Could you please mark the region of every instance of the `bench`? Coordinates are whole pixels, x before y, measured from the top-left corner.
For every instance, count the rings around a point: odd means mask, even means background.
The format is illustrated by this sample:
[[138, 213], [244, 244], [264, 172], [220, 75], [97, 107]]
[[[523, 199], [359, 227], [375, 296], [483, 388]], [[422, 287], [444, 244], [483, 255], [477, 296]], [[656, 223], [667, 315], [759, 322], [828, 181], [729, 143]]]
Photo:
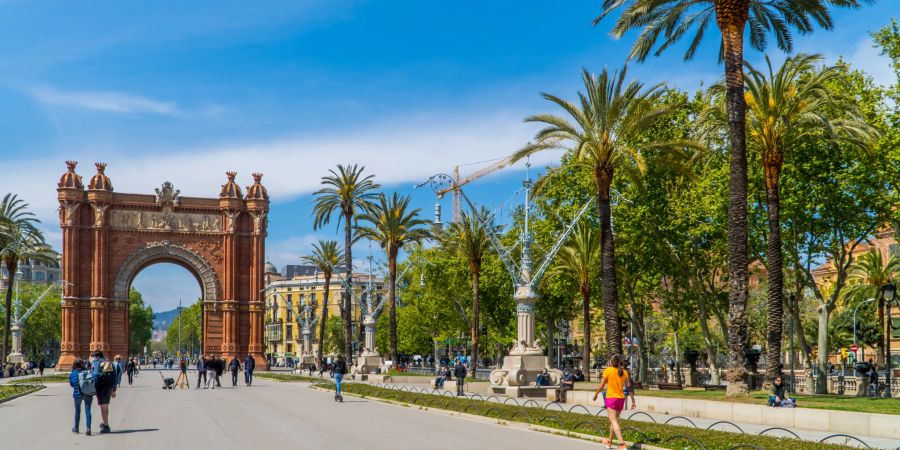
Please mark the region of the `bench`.
[[683, 390], [683, 388], [681, 384], [677, 383], [658, 383], [657, 387], [659, 391], [660, 390]]
[[703, 389], [706, 391], [722, 391], [726, 390], [726, 386], [724, 385], [703, 385]]

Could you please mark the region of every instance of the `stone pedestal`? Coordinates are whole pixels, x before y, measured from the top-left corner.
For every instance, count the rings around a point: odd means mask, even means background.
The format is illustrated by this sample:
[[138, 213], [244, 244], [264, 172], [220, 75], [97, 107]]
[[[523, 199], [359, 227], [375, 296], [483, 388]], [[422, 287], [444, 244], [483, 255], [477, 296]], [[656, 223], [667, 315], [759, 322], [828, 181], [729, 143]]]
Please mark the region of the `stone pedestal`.
[[868, 392], [869, 380], [868, 376], [856, 376], [856, 387], [857, 385], [856, 396], [859, 397], [866, 397]]
[[384, 364], [384, 358], [377, 354], [363, 355], [357, 358], [356, 371], [360, 374], [372, 374], [376, 372], [376, 369], [381, 368]]
[[[537, 377], [545, 368], [549, 369], [549, 361], [538, 344], [534, 340], [534, 306], [537, 296], [531, 288], [530, 284], [518, 286], [515, 296], [517, 303], [517, 343], [508, 356], [504, 357], [502, 368], [493, 370], [490, 376], [491, 392], [518, 397], [525, 396], [523, 389], [534, 385]], [[550, 383], [553, 387], [561, 382], [562, 372], [556, 369], [550, 369]]]
[[12, 363], [19, 363], [24, 362], [25, 358], [22, 352], [22, 330], [20, 326], [14, 323], [10, 326], [10, 330], [12, 337], [12, 342], [11, 351], [7, 358], [7, 362]]

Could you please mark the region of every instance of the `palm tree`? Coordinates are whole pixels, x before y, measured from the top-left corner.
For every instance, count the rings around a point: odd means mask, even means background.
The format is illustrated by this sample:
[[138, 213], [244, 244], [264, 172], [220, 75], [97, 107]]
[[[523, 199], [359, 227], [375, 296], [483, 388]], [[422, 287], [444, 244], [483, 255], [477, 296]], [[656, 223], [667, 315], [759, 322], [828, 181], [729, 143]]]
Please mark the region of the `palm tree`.
[[[588, 165], [592, 171], [600, 220], [602, 296], [606, 338], [609, 351], [613, 354], [622, 354], [622, 334], [618, 306], [614, 242], [611, 213], [611, 187], [615, 170], [629, 170], [635, 167], [643, 171], [644, 160], [640, 151], [631, 144], [642, 131], [653, 122], [670, 111], [673, 105], [662, 105], [659, 100], [663, 92], [661, 83], [645, 89], [644, 85], [634, 80], [625, 86], [626, 67], [611, 74], [605, 68], [598, 77], [583, 70], [584, 92], [579, 92], [579, 105], [549, 94], [542, 94], [544, 98], [561, 107], [569, 118], [548, 114], [530, 116], [526, 121], [547, 124], [536, 135], [535, 141], [516, 153], [513, 160], [518, 160], [539, 151], [550, 149], [571, 149], [574, 163]], [[668, 144], [653, 144], [665, 148]]]
[[321, 240], [317, 243], [313, 244], [312, 254], [303, 256], [302, 255], [301, 260], [306, 263], [315, 266], [318, 270], [322, 272], [325, 282], [324, 287], [324, 295], [322, 309], [319, 326], [319, 336], [320, 342], [316, 354], [316, 365], [322, 367], [323, 348], [323, 344], [328, 316], [328, 307], [330, 299], [330, 283], [334, 271], [340, 264], [343, 257], [343, 253], [338, 247], [337, 241], [331, 240]]
[[[880, 251], [873, 249], [860, 256], [850, 269], [848, 275], [848, 285], [842, 296], [845, 303], [857, 305], [868, 298], [876, 298], [878, 303], [877, 309], [878, 315], [879, 330], [883, 330], [885, 321], [884, 312], [884, 298], [879, 293], [880, 288], [890, 280], [894, 279], [895, 275], [900, 274], [900, 256], [895, 255], [891, 256], [885, 261]], [[878, 354], [879, 360], [884, 353], [883, 348], [883, 340], [879, 339], [878, 344], [879, 350]]]
[[591, 344], [590, 302], [593, 289], [592, 282], [601, 258], [600, 237], [594, 227], [584, 222], [580, 222], [569, 240], [557, 255], [557, 260], [553, 270], [555, 274], [565, 277], [571, 277], [577, 282], [582, 301], [583, 324], [584, 332], [583, 359], [583, 369], [587, 382], [590, 378]]
[[313, 210], [314, 214], [314, 229], [318, 229], [327, 224], [335, 213], [339, 212], [337, 225], [344, 223], [344, 268], [346, 275], [346, 286], [342, 294], [342, 302], [341, 311], [343, 316], [345, 341], [344, 352], [349, 361], [352, 357], [352, 321], [351, 296], [353, 267], [352, 262], [352, 251], [351, 247], [354, 241], [353, 227], [357, 217], [357, 211], [363, 211], [371, 204], [371, 200], [375, 197], [379, 185], [374, 182], [372, 175], [363, 176], [364, 167], [356, 165], [345, 166], [338, 164], [337, 171], [329, 170], [331, 175], [322, 177], [321, 184], [327, 186], [314, 193], [315, 198]]
[[410, 201], [410, 196], [401, 196], [395, 192], [390, 198], [380, 193], [377, 200], [368, 207], [365, 213], [358, 218], [362, 221], [369, 222], [370, 226], [355, 226], [357, 234], [360, 238], [366, 238], [379, 243], [388, 258], [389, 274], [389, 297], [390, 345], [391, 361], [397, 361], [396, 294], [397, 259], [399, 252], [405, 244], [420, 242], [430, 236], [428, 220], [418, 218], [419, 209], [410, 209], [409, 205]]
[[[729, 336], [728, 395], [745, 395], [748, 391], [743, 363], [745, 346], [748, 340], [746, 311], [749, 294], [747, 194], [748, 190], [745, 121], [743, 58], [745, 29], [749, 31], [750, 46], [761, 51], [765, 49], [768, 32], [774, 33], [778, 47], [789, 53], [792, 49], [791, 27], [803, 34], [812, 33], [815, 23], [827, 30], [834, 26], [827, 6], [855, 8], [869, 0], [603, 0], [601, 15], [594, 20], [595, 25], [615, 10], [624, 9], [610, 32], [616, 40], [632, 29], [641, 29], [641, 33], [633, 45], [629, 57], [643, 62], [652, 51], [657, 56], [678, 41], [692, 30], [696, 30], [684, 55], [685, 60], [691, 59], [695, 54], [710, 24], [714, 21], [722, 36], [719, 57], [724, 60], [725, 70], [726, 102], [730, 143], [728, 233], [729, 301], [729, 323], [732, 331]], [[664, 36], [660, 45], [656, 45], [660, 35]]]
[[0, 202], [0, 256], [7, 269], [5, 308], [5, 315], [2, 345], [0, 345], [0, 361], [5, 361], [8, 349], [9, 337], [11, 326], [13, 284], [15, 275], [18, 269], [19, 262], [32, 255], [46, 252], [46, 246], [43, 235], [35, 226], [40, 222], [32, 212], [28, 211], [29, 205], [14, 194], [6, 194]]
[[472, 211], [463, 215], [461, 221], [452, 223], [445, 234], [441, 236], [441, 241], [444, 246], [454, 252], [462, 259], [468, 263], [468, 270], [471, 278], [472, 298], [472, 317], [470, 334], [472, 345], [471, 362], [470, 371], [474, 377], [478, 362], [480, 331], [480, 286], [482, 262], [490, 247], [489, 229], [485, 226], [489, 221], [490, 212], [483, 206], [481, 209]]
[[[783, 336], [783, 271], [780, 214], [780, 180], [785, 154], [795, 147], [800, 140], [812, 134], [830, 138], [836, 138], [863, 149], [874, 132], [858, 115], [856, 108], [836, 99], [828, 85], [841, 81], [842, 67], [832, 66], [816, 71], [815, 65], [822, 57], [803, 53], [787, 58], [776, 73], [767, 55], [766, 60], [768, 71], [764, 73], [747, 64], [748, 75], [745, 79], [745, 101], [748, 111], [747, 123], [749, 130], [747, 142], [748, 148], [759, 153], [763, 168], [768, 226], [767, 247], [767, 349], [766, 382], [770, 383], [781, 374], [781, 351]], [[829, 117], [829, 112], [838, 108], [846, 118]]]

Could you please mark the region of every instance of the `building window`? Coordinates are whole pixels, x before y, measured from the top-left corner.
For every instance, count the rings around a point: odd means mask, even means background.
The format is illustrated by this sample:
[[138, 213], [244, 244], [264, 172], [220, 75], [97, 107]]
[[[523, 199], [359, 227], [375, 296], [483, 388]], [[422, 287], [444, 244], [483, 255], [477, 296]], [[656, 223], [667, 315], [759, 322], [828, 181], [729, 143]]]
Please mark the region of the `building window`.
[[892, 338], [895, 339], [900, 339], [900, 318], [893, 318], [891, 319], [892, 323]]
[[292, 340], [293, 338], [293, 328], [291, 325], [287, 325], [286, 330], [286, 340]]
[[289, 297], [287, 301], [286, 314], [286, 320], [289, 321], [289, 322], [293, 320], [292, 317], [293, 310], [292, 307], [292, 302]]
[[286, 352], [288, 353], [292, 353], [293, 351], [293, 344], [286, 344]]
[[312, 293], [311, 296], [311, 303], [313, 306], [316, 305], [317, 301], [316, 300], [316, 293]]
[[49, 281], [53, 281], [54, 279], [54, 274], [52, 273], [48, 273], [48, 279]]
[[45, 280], [45, 276], [44, 272], [34, 272], [34, 279], [40, 281], [41, 281]]
[[889, 257], [900, 257], [900, 244], [893, 244], [889, 246], [888, 254], [889, 252]]

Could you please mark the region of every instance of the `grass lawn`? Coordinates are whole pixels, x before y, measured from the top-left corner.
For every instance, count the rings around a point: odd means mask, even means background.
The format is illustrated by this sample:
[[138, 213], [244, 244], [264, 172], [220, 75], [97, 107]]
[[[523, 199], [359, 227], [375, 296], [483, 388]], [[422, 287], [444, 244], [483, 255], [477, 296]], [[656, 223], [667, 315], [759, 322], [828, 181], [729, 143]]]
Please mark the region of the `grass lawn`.
[[402, 372], [395, 369], [390, 369], [387, 374], [391, 376], [404, 376], [417, 377], [415, 376], [422, 377], [436, 377], [436, 375], [430, 374], [423, 374], [408, 372]]
[[32, 392], [36, 391], [40, 389], [40, 387], [32, 386], [6, 385], [0, 385], [0, 402], [12, 396], [26, 392]]
[[[826, 395], [808, 395], [798, 394], [793, 396], [798, 399], [798, 406], [802, 408], [815, 408], [831, 410], [900, 415], [900, 399], [891, 399]], [[636, 391], [637, 396], [647, 396], [735, 402], [767, 405], [769, 393], [761, 391], [753, 391], [748, 398], [727, 399], [723, 391], [695, 391], [691, 390], [673, 391], [656, 391], [644, 389]]]
[[[69, 379], [69, 373], [54, 373], [52, 374], [46, 374], [43, 378], [43, 383], [68, 383]], [[8, 384], [32, 384], [39, 383], [42, 379], [38, 377], [32, 377], [34, 378], [21, 379], [12, 381]]]

